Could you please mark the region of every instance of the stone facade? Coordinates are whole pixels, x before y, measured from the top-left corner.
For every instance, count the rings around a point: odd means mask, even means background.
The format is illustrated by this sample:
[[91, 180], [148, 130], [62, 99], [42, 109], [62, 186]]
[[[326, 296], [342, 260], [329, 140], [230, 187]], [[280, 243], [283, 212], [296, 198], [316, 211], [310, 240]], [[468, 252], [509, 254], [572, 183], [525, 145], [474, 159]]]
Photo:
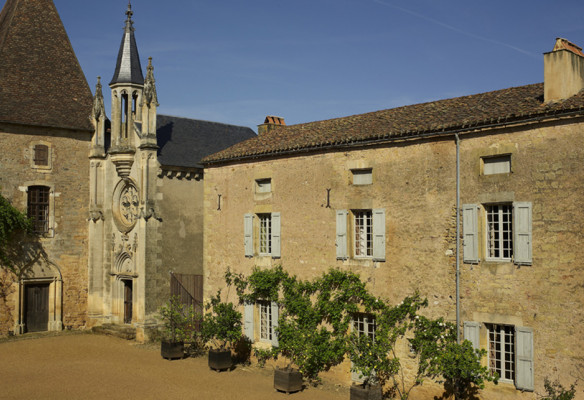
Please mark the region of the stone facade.
[[[7, 317], [0, 325], [0, 333], [11, 331], [22, 333], [26, 331], [26, 287], [37, 283], [49, 285], [48, 309], [49, 317], [48, 331], [84, 327], [86, 322], [87, 282], [87, 221], [89, 190], [86, 183], [89, 170], [87, 160], [91, 133], [51, 128], [12, 126], [0, 124], [0, 142], [2, 146], [0, 157], [0, 187], [3, 195], [18, 209], [26, 213], [29, 186], [41, 186], [49, 188], [48, 230], [37, 239], [47, 256], [25, 270], [21, 278], [8, 273], [3, 284], [13, 283], [7, 291], [2, 315]], [[33, 159], [34, 147], [38, 143], [46, 144], [49, 148], [50, 168], [35, 168]]]
[[[584, 116], [580, 110], [560, 116], [522, 117], [502, 123], [494, 119], [472, 125], [467, 118], [459, 129], [443, 130], [430, 118], [431, 127], [420, 124], [420, 133], [362, 143], [355, 141], [348, 145], [322, 145], [322, 149], [307, 148], [319, 146], [319, 136], [331, 141], [337, 127], [342, 137], [350, 137], [352, 128], [377, 123], [376, 113], [362, 116], [363, 123], [353, 124], [358, 117], [267, 130], [257, 139], [205, 159], [204, 273], [206, 299], [224, 287], [225, 269], [249, 274], [253, 268], [281, 265], [289, 272], [304, 278], [316, 277], [332, 267], [359, 273], [373, 291], [395, 303], [417, 290], [429, 300], [428, 315], [456, 322], [456, 273], [457, 141], [460, 154], [460, 286], [460, 332], [477, 347], [488, 349], [490, 358], [483, 361], [494, 370], [504, 355], [494, 349], [498, 341], [510, 351], [513, 366], [501, 367], [502, 378], [498, 385], [489, 384], [481, 396], [486, 399], [534, 399], [542, 391], [545, 377], [571, 384], [582, 365], [584, 336], [578, 329], [584, 322], [581, 283], [584, 276], [579, 263], [584, 251], [579, 245], [584, 227], [584, 214], [579, 207], [584, 176], [580, 165], [584, 155]], [[373, 218], [372, 252], [357, 257], [357, 216], [366, 211]], [[261, 219], [271, 215], [272, 254], [260, 254]], [[344, 384], [351, 383], [348, 361], [325, 376]], [[426, 399], [441, 393], [441, 386], [426, 383], [413, 393]], [[445, 112], [458, 113], [457, 98]], [[402, 357], [407, 360], [407, 345], [402, 343]], [[460, 98], [461, 103], [471, 103], [473, 99]], [[387, 124], [398, 124], [399, 115]], [[407, 107], [394, 113], [407, 114]], [[315, 132], [311, 143], [307, 132]]]

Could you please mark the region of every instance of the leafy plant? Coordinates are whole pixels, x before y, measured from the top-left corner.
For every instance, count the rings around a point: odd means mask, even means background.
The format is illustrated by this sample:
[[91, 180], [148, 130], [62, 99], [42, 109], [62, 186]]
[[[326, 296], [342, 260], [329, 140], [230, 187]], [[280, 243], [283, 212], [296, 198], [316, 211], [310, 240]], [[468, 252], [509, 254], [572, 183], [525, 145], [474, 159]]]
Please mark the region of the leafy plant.
[[182, 304], [178, 296], [172, 296], [166, 304], [160, 308], [160, 312], [164, 325], [162, 332], [162, 340], [169, 341], [175, 343], [193, 340], [193, 338], [195, 331], [195, 323], [200, 316], [197, 316], [192, 306], [188, 307]]
[[273, 359], [277, 357], [277, 348], [275, 349], [270, 349], [254, 348], [253, 351], [254, 355], [256, 358], [258, 362], [258, 367], [263, 368], [268, 360]]
[[224, 350], [230, 348], [242, 338], [242, 314], [236, 310], [235, 306], [232, 302], [227, 303], [221, 301], [221, 293], [219, 289], [217, 293], [206, 306], [207, 313], [204, 315], [201, 326], [201, 334], [205, 342], [210, 342], [212, 346], [217, 349]]
[[476, 398], [479, 390], [484, 389], [486, 381], [491, 381], [497, 384], [499, 378], [497, 374], [492, 374], [487, 366], [482, 366], [480, 361], [487, 353], [485, 349], [478, 350], [473, 348], [471, 342], [466, 340], [460, 344], [456, 343], [454, 340], [450, 340], [436, 356], [435, 363], [431, 366], [437, 375], [442, 375], [445, 392], [443, 397], [459, 399]]
[[13, 207], [6, 198], [0, 195], [0, 265], [8, 268], [14, 272], [15, 253], [13, 247], [15, 240], [19, 235], [32, 236], [32, 223], [25, 215]]
[[571, 384], [570, 389], [566, 389], [558, 380], [552, 382], [546, 377], [544, 380], [544, 387], [547, 393], [543, 396], [538, 396], [542, 400], [570, 400], [574, 399], [576, 391], [575, 384]]

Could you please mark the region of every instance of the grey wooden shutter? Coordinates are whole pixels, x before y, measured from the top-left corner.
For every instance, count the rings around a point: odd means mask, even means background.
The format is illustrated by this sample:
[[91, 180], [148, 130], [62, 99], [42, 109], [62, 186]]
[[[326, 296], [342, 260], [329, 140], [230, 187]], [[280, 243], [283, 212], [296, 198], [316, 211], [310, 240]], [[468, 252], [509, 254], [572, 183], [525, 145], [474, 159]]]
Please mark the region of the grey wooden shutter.
[[253, 220], [254, 214], [244, 214], [244, 237], [245, 257], [253, 257]]
[[464, 321], [464, 339], [471, 342], [474, 349], [480, 349], [480, 323], [476, 322], [468, 321]]
[[274, 258], [281, 258], [281, 216], [279, 212], [275, 212], [271, 214], [271, 230], [272, 228], [271, 237], [271, 256]]
[[272, 327], [273, 331], [272, 340], [271, 342], [272, 346], [277, 347], [279, 346], [279, 343], [277, 331], [279, 314], [278, 304], [275, 302], [271, 302], [271, 307]]
[[513, 204], [514, 224], [514, 262], [517, 264], [532, 265], [532, 203], [528, 202], [516, 202]]
[[475, 204], [466, 204], [462, 206], [463, 218], [463, 261], [466, 263], [479, 263], [478, 240], [478, 206]]
[[534, 390], [533, 340], [533, 332], [532, 328], [522, 327], [515, 327], [515, 346], [516, 376], [515, 381], [516, 388], [521, 390], [532, 391]]
[[347, 210], [336, 210], [336, 255], [337, 259], [347, 259], [347, 217], [348, 213]]
[[244, 308], [244, 334], [250, 341], [252, 344], [254, 341], [254, 303], [245, 303]]
[[373, 212], [373, 257], [374, 261], [385, 261], [385, 209], [374, 209]]

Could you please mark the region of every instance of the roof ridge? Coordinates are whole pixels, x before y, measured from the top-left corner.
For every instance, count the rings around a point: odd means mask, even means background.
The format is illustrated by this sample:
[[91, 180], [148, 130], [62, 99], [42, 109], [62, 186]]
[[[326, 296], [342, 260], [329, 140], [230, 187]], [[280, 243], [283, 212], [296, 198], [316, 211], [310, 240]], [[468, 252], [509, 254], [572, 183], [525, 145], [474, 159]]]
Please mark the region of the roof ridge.
[[161, 116], [179, 119], [189, 120], [194, 121], [205, 122], [220, 125], [226, 126], [239, 127], [251, 129], [250, 127], [243, 125], [239, 125], [214, 121], [192, 118], [188, 117], [165, 114], [159, 113], [158, 116], [161, 117]]

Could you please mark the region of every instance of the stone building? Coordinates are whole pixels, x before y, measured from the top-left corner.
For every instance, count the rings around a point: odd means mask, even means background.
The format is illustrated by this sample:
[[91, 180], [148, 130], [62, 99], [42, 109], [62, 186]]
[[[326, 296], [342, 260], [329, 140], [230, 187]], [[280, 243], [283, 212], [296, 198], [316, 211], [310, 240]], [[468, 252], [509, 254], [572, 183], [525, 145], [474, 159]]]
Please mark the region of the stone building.
[[[584, 352], [584, 299], [581, 288], [584, 277], [582, 238], [584, 215], [581, 208], [584, 148], [584, 58], [580, 47], [559, 38], [552, 52], [544, 54], [544, 83], [536, 84], [323, 121], [285, 126], [281, 118], [269, 117], [259, 128], [259, 136], [205, 158], [204, 274], [206, 299], [224, 285], [224, 270], [249, 273], [254, 266], [267, 267], [281, 264], [285, 269], [304, 278], [318, 276], [331, 267], [358, 272], [374, 292], [396, 303], [416, 290], [429, 299], [428, 314], [457, 322], [457, 265], [460, 272], [459, 325], [462, 334], [477, 347], [488, 349], [487, 366], [502, 377], [498, 385], [488, 385], [482, 396], [489, 399], [534, 399], [534, 390], [542, 393], [544, 377], [559, 378], [566, 384], [574, 382], [570, 374], [580, 370]], [[274, 310], [256, 305], [252, 339], [259, 345], [269, 341], [259, 326], [267, 323]], [[343, 384], [352, 381], [348, 362], [330, 374]], [[440, 393], [440, 387], [424, 384], [416, 393], [427, 398]], [[407, 360], [405, 342], [401, 352]], [[457, 229], [457, 208], [461, 219]], [[457, 248], [457, 232], [462, 240]]]
[[92, 95], [56, 9], [52, 1], [18, 0], [7, 0], [0, 14], [0, 191], [17, 209], [27, 212], [33, 221], [38, 240], [23, 247], [28, 251], [18, 262], [16, 275], [0, 268], [0, 334], [45, 330], [57, 331], [64, 328], [78, 328], [85, 325], [87, 305], [87, 220], [89, 200], [89, 164], [87, 160], [93, 128], [90, 121]]
[[158, 102], [152, 64], [150, 59], [144, 79], [134, 33], [131, 7], [128, 5], [127, 17], [114, 75], [109, 85], [111, 90], [111, 124], [105, 113], [101, 83], [97, 83], [92, 117], [96, 130], [91, 147], [89, 180], [90, 192], [88, 315], [90, 325], [107, 323], [130, 324], [137, 329], [138, 338], [143, 338], [148, 327], [156, 324], [155, 314], [171, 294], [171, 274], [178, 287], [185, 287], [189, 301], [202, 299], [202, 277], [203, 260], [203, 169], [199, 161], [205, 156], [257, 135], [249, 128], [204, 121], [157, 115]]

